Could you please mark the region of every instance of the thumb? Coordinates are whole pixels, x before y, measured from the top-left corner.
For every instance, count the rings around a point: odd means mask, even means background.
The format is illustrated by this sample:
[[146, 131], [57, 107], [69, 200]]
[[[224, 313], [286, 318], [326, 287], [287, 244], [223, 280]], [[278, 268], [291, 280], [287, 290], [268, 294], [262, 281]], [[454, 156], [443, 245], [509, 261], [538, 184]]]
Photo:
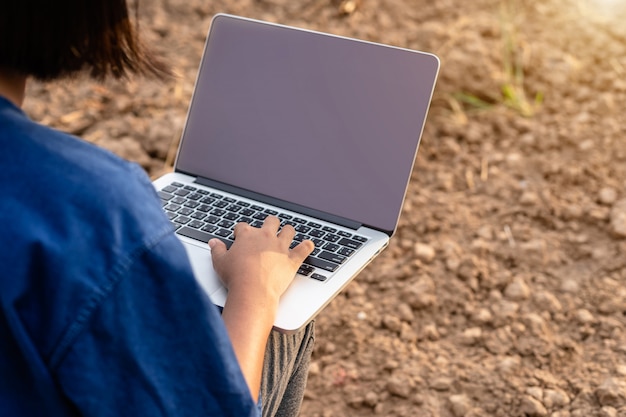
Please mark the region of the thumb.
[[211, 249], [211, 253], [213, 261], [214, 261], [219, 258], [220, 258], [226, 253], [227, 249], [225, 244], [220, 239], [214, 238], [210, 240], [209, 240], [208, 244]]
[[291, 250], [291, 255], [294, 259], [300, 263], [302, 263], [306, 258], [314, 250], [315, 246], [313, 242], [309, 240], [304, 240]]

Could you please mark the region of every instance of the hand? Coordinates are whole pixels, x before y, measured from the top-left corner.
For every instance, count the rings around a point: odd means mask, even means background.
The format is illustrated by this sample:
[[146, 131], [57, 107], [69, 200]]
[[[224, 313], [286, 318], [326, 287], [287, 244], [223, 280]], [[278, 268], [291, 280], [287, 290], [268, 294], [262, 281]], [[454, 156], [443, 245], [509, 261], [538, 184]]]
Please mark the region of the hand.
[[235, 241], [228, 251], [223, 242], [217, 239], [211, 240], [209, 244], [212, 250], [213, 265], [229, 292], [236, 292], [240, 294], [248, 294], [252, 297], [260, 297], [267, 296], [271, 300], [276, 302], [289, 286], [302, 262], [315, 249], [312, 241], [304, 241], [293, 249], [288, 249], [295, 234], [293, 226], [287, 225], [277, 234], [281, 222], [278, 218], [270, 216], [265, 221], [261, 228], [255, 228], [245, 223], [238, 223], [234, 228]]
[[275, 217], [268, 217], [260, 229], [255, 228], [245, 223], [240, 223], [235, 226], [235, 241], [228, 251], [221, 240], [215, 239], [208, 242], [211, 248], [214, 268], [229, 291], [222, 315], [227, 330], [236, 356], [253, 398], [257, 400], [259, 394], [265, 348], [268, 336], [274, 322], [280, 296], [284, 293], [294, 278], [298, 268], [305, 258], [312, 252], [314, 245], [311, 241], [303, 241], [293, 249], [289, 248], [295, 234], [293, 226], [286, 226], [277, 234], [281, 222]]

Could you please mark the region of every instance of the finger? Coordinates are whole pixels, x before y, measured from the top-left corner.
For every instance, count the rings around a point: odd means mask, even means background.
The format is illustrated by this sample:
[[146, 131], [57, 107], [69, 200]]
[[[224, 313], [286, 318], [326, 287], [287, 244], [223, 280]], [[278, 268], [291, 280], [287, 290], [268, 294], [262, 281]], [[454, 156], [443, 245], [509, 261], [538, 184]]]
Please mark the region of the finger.
[[309, 240], [304, 240], [292, 249], [290, 253], [292, 258], [300, 263], [314, 250], [315, 246], [313, 242]]
[[276, 234], [280, 225], [280, 221], [277, 217], [273, 216], [268, 216], [265, 220], [262, 227], [263, 228], [270, 230], [275, 234]]
[[233, 233], [235, 237], [236, 238], [238, 234], [239, 234], [250, 227], [252, 227], [250, 225], [244, 222], [239, 222], [234, 226]]
[[225, 244], [219, 239], [215, 238], [210, 240], [209, 240], [208, 244], [211, 249], [211, 254], [212, 258], [214, 261], [219, 259], [220, 258], [227, 252], [227, 248]]
[[278, 235], [278, 237], [282, 240], [287, 240], [290, 244], [295, 234], [295, 229], [290, 225], [285, 225], [280, 231]]

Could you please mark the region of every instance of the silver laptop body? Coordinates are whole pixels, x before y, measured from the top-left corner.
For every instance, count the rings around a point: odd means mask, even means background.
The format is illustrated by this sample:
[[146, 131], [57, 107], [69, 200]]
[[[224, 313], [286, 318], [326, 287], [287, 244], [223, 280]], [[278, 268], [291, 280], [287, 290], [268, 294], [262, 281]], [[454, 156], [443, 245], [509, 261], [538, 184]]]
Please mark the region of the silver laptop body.
[[297, 229], [296, 239], [314, 239], [317, 250], [304, 264], [280, 302], [275, 328], [284, 332], [294, 332], [306, 325], [387, 245], [396, 228], [438, 72], [439, 62], [434, 55], [219, 13], [212, 21], [173, 172], [154, 181], [166, 211], [187, 251], [197, 280], [216, 305], [223, 307], [227, 294], [212, 266], [208, 238], [217, 237], [230, 244], [233, 238], [228, 228], [240, 220], [259, 226], [266, 215], [276, 215]]

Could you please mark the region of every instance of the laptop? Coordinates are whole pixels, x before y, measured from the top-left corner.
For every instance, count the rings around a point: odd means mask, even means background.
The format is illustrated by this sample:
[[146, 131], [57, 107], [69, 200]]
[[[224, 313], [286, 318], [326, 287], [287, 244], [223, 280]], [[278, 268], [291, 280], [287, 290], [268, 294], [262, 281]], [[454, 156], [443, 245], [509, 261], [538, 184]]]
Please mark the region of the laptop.
[[197, 280], [215, 304], [223, 307], [227, 294], [212, 266], [208, 239], [221, 238], [230, 247], [233, 241], [232, 227], [241, 220], [258, 228], [269, 214], [297, 229], [293, 245], [304, 239], [314, 240], [316, 250], [301, 266], [295, 279], [281, 299], [274, 328], [288, 334], [299, 330], [315, 317], [388, 243], [396, 228], [415, 159], [439, 68], [439, 58], [430, 54], [220, 13], [212, 20], [173, 171], [154, 181], [164, 208], [186, 249]]

